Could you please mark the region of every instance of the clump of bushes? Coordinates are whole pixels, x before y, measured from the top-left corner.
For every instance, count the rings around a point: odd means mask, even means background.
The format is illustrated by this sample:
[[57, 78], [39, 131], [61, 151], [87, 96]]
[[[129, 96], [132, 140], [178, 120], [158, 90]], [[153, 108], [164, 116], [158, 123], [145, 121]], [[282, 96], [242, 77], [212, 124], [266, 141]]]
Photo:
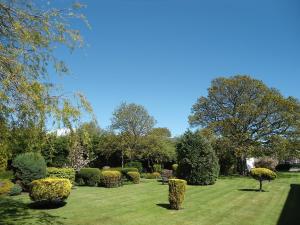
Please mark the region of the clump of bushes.
[[46, 174], [46, 163], [44, 159], [40, 153], [28, 152], [29, 153], [24, 153], [19, 155], [14, 159], [12, 164], [16, 181], [22, 186], [23, 190], [28, 190], [29, 188], [29, 184], [34, 180], [45, 178]]
[[185, 180], [177, 179], [169, 179], [169, 183], [168, 181], [169, 187], [169, 198], [170, 208], [173, 209], [179, 210], [181, 207], [184, 200], [186, 187], [186, 182]]
[[263, 181], [267, 180], [269, 181], [273, 180], [277, 177], [276, 173], [271, 170], [270, 170], [266, 168], [253, 168], [252, 170], [251, 168], [250, 174], [254, 179], [258, 180], [260, 184], [259, 191], [262, 191], [262, 185]]
[[31, 200], [42, 203], [60, 203], [66, 200], [70, 194], [72, 185], [69, 179], [59, 178], [44, 178], [46, 179], [42, 179], [36, 180], [31, 183], [30, 196]]
[[176, 147], [178, 159], [178, 163], [177, 174], [178, 177], [186, 180], [189, 184], [196, 185], [210, 185], [215, 183], [218, 177], [219, 171], [218, 159], [215, 152], [210, 144], [199, 132], [195, 132], [187, 131], [182, 137], [179, 141]]
[[258, 159], [254, 162], [254, 166], [257, 168], [265, 168], [269, 169], [273, 171], [275, 171], [275, 169], [278, 163], [278, 161], [270, 157], [263, 157]]
[[101, 178], [101, 183], [104, 187], [111, 188], [118, 187], [122, 185], [122, 176], [120, 172], [118, 171], [102, 171]]
[[47, 177], [51, 177], [62, 178], [69, 179], [73, 185], [75, 181], [75, 170], [72, 168], [62, 168], [48, 167], [47, 170]]
[[97, 186], [100, 181], [100, 177], [101, 173], [99, 169], [97, 168], [83, 168], [77, 173], [76, 177], [76, 181], [78, 185], [96, 186]]
[[126, 162], [125, 167], [132, 167], [137, 168], [139, 173], [141, 173], [143, 170], [143, 166], [141, 162], [136, 161], [132, 161], [127, 163]]
[[162, 172], [162, 168], [161, 164], [154, 164], [153, 167], [153, 172], [156, 172], [161, 173]]
[[22, 192], [22, 187], [18, 184], [14, 184], [14, 185], [10, 190], [9, 195], [12, 196], [20, 195]]
[[134, 182], [132, 183], [136, 184], [140, 183], [140, 173], [138, 172], [128, 172], [127, 174], [128, 180]]
[[152, 172], [154, 173], [143, 173], [142, 176], [143, 178], [150, 179], [157, 179], [161, 177], [161, 174], [157, 172]]
[[10, 180], [0, 180], [0, 195], [5, 195], [10, 193], [11, 189], [14, 185]]

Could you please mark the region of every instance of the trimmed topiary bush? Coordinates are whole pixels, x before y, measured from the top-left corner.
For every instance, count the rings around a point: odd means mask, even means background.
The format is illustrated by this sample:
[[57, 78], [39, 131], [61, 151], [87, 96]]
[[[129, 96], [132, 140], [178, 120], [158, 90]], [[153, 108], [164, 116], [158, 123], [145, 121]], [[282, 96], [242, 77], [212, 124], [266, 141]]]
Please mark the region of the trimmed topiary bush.
[[138, 172], [140, 171], [136, 168], [132, 167], [127, 167], [129, 168], [122, 168], [119, 170], [110, 170], [113, 171], [120, 171], [121, 172], [123, 176], [127, 177], [128, 172]]
[[131, 181], [135, 184], [139, 184], [140, 182], [140, 173], [138, 172], [128, 172], [127, 175], [129, 181]]
[[218, 159], [216, 156], [215, 152], [208, 141], [201, 135], [197, 132], [194, 133], [188, 130], [181, 138], [178, 143], [176, 147], [177, 151], [178, 161], [177, 175], [178, 177], [186, 180], [188, 184], [197, 185], [210, 185], [215, 183], [218, 177], [219, 171]]
[[255, 159], [254, 166], [257, 168], [265, 168], [269, 169], [273, 171], [275, 171], [276, 166], [278, 165], [278, 161], [270, 157], [264, 157], [260, 158], [256, 160]]
[[142, 176], [143, 178], [150, 179], [157, 179], [161, 177], [160, 173], [156, 172], [152, 172], [154, 173], [143, 173]]
[[36, 201], [34, 202], [51, 203], [58, 203], [62, 202], [66, 200], [70, 194], [72, 185], [69, 179], [57, 178], [44, 178], [46, 179], [42, 179], [36, 180], [31, 183], [30, 196], [31, 200]]
[[132, 167], [137, 168], [139, 173], [141, 173], [143, 170], [143, 166], [141, 162], [135, 161], [131, 161], [133, 162], [129, 162], [125, 164], [125, 167]]
[[13, 161], [12, 165], [14, 169], [14, 173], [16, 181], [22, 186], [23, 190], [28, 190], [29, 186], [30, 183], [34, 180], [40, 179], [46, 177], [46, 163], [44, 159], [40, 153], [28, 152], [29, 153], [24, 153], [17, 156], [16, 157]]
[[250, 174], [254, 179], [258, 180], [260, 184], [259, 191], [262, 191], [262, 184], [264, 180], [268, 180], [269, 181], [273, 180], [277, 177], [276, 173], [266, 168], [253, 168], [252, 170], [251, 168]]
[[153, 167], [153, 172], [156, 172], [161, 173], [162, 172], [162, 168], [161, 164], [154, 164]]
[[83, 168], [77, 173], [76, 177], [76, 181], [79, 185], [96, 186], [99, 184], [100, 180], [101, 173], [99, 169], [97, 168]]
[[179, 210], [181, 207], [184, 200], [186, 187], [186, 182], [185, 180], [177, 179], [169, 179], [168, 183], [169, 185], [169, 198], [170, 208], [173, 209]]
[[62, 168], [48, 167], [47, 170], [47, 177], [51, 177], [62, 178], [69, 179], [73, 185], [75, 181], [75, 170], [72, 168]]
[[10, 180], [0, 180], [0, 195], [4, 195], [9, 194], [11, 189], [14, 185]]
[[122, 185], [122, 176], [120, 172], [118, 171], [102, 171], [101, 178], [101, 183], [104, 187], [111, 188], [118, 187]]
[[12, 196], [20, 195], [22, 192], [22, 187], [18, 184], [14, 184], [14, 185], [10, 190], [9, 195]]

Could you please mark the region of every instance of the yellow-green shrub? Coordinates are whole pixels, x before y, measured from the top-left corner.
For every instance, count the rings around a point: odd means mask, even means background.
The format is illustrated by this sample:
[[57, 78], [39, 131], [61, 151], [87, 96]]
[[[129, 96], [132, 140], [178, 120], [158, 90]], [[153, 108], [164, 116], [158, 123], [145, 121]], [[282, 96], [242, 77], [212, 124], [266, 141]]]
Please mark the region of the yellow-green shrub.
[[169, 198], [170, 208], [173, 209], [179, 210], [184, 200], [186, 187], [186, 182], [185, 180], [177, 179], [169, 179]]
[[69, 179], [59, 178], [44, 178], [46, 179], [41, 179], [31, 182], [30, 194], [30, 198], [34, 201], [41, 202], [61, 202], [67, 199], [71, 191], [72, 184], [71, 183]]
[[142, 174], [142, 177], [148, 179], [156, 179], [162, 176], [159, 174], [161, 173], [155, 172], [151, 173], [146, 173]]
[[141, 183], [140, 182], [140, 173], [138, 172], [128, 172], [127, 175], [128, 180], [131, 181], [135, 184]]
[[51, 177], [62, 178], [69, 179], [71, 182], [73, 184], [75, 180], [75, 170], [72, 168], [62, 168], [48, 167], [47, 170], [47, 177]]
[[276, 173], [269, 169], [265, 168], [253, 168], [252, 170], [251, 168], [250, 174], [252, 177], [260, 182], [260, 186], [259, 190], [262, 191], [262, 182], [265, 180], [269, 180], [269, 181], [273, 180], [277, 177]]
[[11, 188], [15, 185], [9, 180], [0, 180], [0, 195], [6, 194], [10, 193]]
[[103, 186], [108, 188], [117, 187], [121, 186], [122, 182], [122, 176], [120, 172], [118, 171], [102, 171], [101, 176], [101, 182]]

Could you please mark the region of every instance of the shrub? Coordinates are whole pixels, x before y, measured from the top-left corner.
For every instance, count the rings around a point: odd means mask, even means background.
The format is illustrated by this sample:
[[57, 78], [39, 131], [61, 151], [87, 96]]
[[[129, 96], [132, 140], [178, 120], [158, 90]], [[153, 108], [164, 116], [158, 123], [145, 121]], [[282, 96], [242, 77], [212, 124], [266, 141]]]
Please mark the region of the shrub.
[[[127, 176], [128, 173], [131, 172], [138, 172], [140, 171], [136, 168], [132, 167], [130, 168], [121, 168], [120, 171], [122, 174], [122, 175]], [[119, 171], [117, 170], [116, 170], [114, 171]]]
[[164, 169], [163, 171], [162, 169], [161, 177], [165, 177], [165, 178], [169, 179], [173, 177], [173, 171], [171, 170]]
[[218, 160], [216, 156], [215, 152], [208, 141], [201, 135], [197, 132], [194, 133], [190, 131], [187, 131], [180, 140], [176, 146], [178, 159], [178, 164], [177, 175], [178, 177], [186, 180], [189, 184], [198, 185], [207, 185], [214, 184], [216, 181], [218, 176], [219, 170]]
[[59, 178], [44, 178], [46, 179], [42, 179], [36, 180], [31, 183], [30, 196], [31, 200], [38, 202], [53, 203], [57, 203], [62, 202], [67, 199], [71, 191], [72, 184], [71, 183], [69, 179]]
[[100, 181], [100, 177], [101, 173], [99, 169], [97, 168], [82, 168], [77, 174], [76, 178], [76, 182], [80, 185], [95, 186], [97, 186]]
[[10, 190], [9, 195], [11, 196], [20, 195], [22, 191], [22, 187], [18, 184], [15, 184]]
[[251, 168], [250, 174], [253, 178], [259, 181], [260, 185], [259, 191], [262, 191], [262, 182], [265, 180], [269, 180], [269, 181], [273, 180], [277, 177], [276, 173], [266, 168], [253, 168], [252, 170]]
[[153, 167], [153, 171], [156, 172], [161, 173], [162, 172], [162, 168], [161, 164], [154, 164]]
[[6, 155], [0, 152], [0, 171], [3, 170], [4, 171], [7, 167], [7, 160], [8, 160]]
[[287, 163], [282, 163], [284, 164], [279, 164], [275, 167], [276, 171], [286, 172], [290, 170], [292, 166], [291, 164]]
[[168, 181], [169, 187], [169, 198], [170, 208], [173, 209], [179, 210], [184, 200], [185, 193], [186, 187], [186, 182], [185, 180], [177, 179], [169, 179], [169, 183]]
[[72, 184], [74, 184], [75, 178], [75, 170], [72, 168], [62, 168], [48, 167], [47, 170], [47, 177], [51, 177], [62, 178], [68, 179], [70, 180]]
[[40, 179], [45, 177], [46, 175], [46, 163], [43, 157], [39, 153], [27, 152], [29, 153], [24, 153], [17, 156], [16, 157], [13, 161], [13, 166], [15, 174], [15, 178], [21, 185], [24, 190], [28, 190], [29, 186], [30, 183], [34, 180]]
[[9, 193], [11, 189], [14, 185], [10, 180], [0, 180], [0, 195], [9, 194]]
[[120, 172], [118, 171], [103, 171], [101, 177], [101, 182], [103, 186], [109, 188], [118, 187], [122, 185], [122, 176]]
[[178, 164], [173, 164], [172, 167], [173, 172], [176, 172], [178, 167]]
[[255, 167], [258, 168], [265, 168], [269, 169], [273, 171], [275, 171], [275, 169], [278, 163], [278, 161], [272, 158], [268, 157], [264, 157], [257, 159], [254, 164]]
[[143, 170], [143, 166], [141, 162], [135, 161], [131, 161], [133, 162], [129, 162], [125, 164], [125, 167], [133, 167], [138, 169], [138, 173], [139, 171], [141, 173]]
[[143, 173], [142, 176], [143, 178], [150, 179], [157, 179], [161, 176], [160, 173], [156, 172], [152, 172], [154, 173]]
[[135, 184], [141, 183], [140, 182], [140, 173], [138, 172], [128, 172], [127, 174], [129, 182], [130, 181], [131, 181]]

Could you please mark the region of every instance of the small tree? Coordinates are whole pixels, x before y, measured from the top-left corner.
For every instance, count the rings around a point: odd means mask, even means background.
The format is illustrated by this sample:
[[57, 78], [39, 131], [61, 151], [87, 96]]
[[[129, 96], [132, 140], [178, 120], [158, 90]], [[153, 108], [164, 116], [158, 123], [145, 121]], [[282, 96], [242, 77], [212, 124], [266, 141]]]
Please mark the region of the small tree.
[[180, 140], [176, 146], [177, 150], [178, 164], [177, 175], [178, 177], [186, 180], [189, 184], [200, 185], [205, 185], [214, 184], [218, 177], [219, 169], [218, 160], [214, 151], [210, 144], [199, 132], [195, 132], [187, 131]]
[[270, 181], [275, 179], [277, 177], [276, 173], [266, 168], [254, 168], [252, 169], [251, 169], [250, 173], [253, 178], [259, 181], [260, 185], [259, 190], [261, 193], [262, 189], [262, 185], [263, 181], [268, 180]]
[[80, 142], [76, 140], [70, 150], [68, 158], [69, 164], [70, 167], [74, 168], [75, 171], [79, 171], [82, 168], [86, 166], [92, 161], [89, 156], [89, 153], [85, 148]]
[[273, 171], [275, 171], [275, 169], [278, 163], [278, 160], [274, 159], [270, 157], [263, 157], [258, 159], [254, 162], [254, 166], [257, 168], [265, 168], [269, 169]]

